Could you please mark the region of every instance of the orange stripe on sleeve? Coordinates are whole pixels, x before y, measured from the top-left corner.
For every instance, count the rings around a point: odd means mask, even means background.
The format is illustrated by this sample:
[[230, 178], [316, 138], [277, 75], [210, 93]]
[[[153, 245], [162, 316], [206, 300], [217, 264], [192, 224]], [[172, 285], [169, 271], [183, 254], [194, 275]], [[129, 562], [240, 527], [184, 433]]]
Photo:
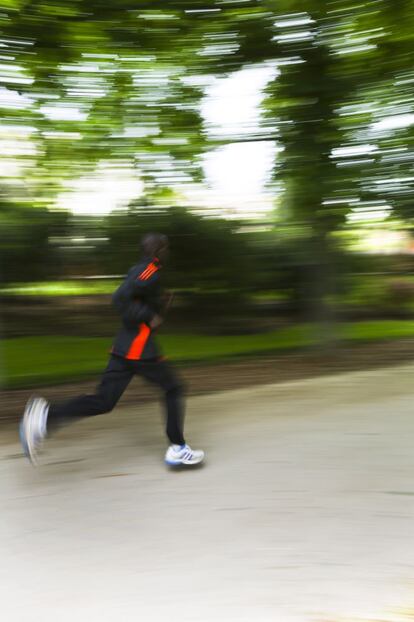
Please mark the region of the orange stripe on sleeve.
[[143, 280], [147, 280], [151, 277], [153, 273], [157, 271], [159, 269], [155, 266], [154, 265], [150, 265], [144, 272], [139, 275], [139, 278]]
[[158, 267], [156, 266], [152, 263], [153, 264], [149, 264], [145, 270], [137, 277], [143, 280], [147, 280], [154, 272], [158, 270]]
[[152, 268], [150, 272], [146, 275], [145, 280], [148, 280], [157, 270], [157, 268], [153, 267], [155, 268]]
[[137, 277], [143, 279], [144, 277], [145, 279], [145, 277], [148, 272], [150, 268], [150, 266], [146, 266], [148, 267]]

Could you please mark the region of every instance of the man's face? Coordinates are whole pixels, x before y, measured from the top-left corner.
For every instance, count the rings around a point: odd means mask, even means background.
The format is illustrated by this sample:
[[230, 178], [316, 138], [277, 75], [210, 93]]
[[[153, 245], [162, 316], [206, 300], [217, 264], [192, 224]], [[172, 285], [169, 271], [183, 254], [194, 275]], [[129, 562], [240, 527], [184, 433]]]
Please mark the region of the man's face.
[[169, 254], [169, 246], [168, 242], [166, 242], [158, 249], [157, 256], [161, 262], [162, 263], [163, 263], [168, 260]]

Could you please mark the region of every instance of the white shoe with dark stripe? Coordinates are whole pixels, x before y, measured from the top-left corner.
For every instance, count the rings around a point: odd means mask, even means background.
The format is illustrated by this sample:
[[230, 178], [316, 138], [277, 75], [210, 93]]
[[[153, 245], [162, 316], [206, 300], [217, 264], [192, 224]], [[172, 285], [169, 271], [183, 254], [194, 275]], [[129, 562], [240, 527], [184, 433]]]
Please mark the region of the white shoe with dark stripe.
[[47, 433], [47, 427], [46, 427], [49, 405], [47, 401], [42, 398], [31, 398], [27, 403], [22, 420], [21, 419], [19, 430], [21, 443], [25, 454], [34, 466], [37, 464], [37, 453]]
[[190, 466], [199, 464], [203, 461], [204, 457], [204, 452], [201, 450], [194, 450], [188, 445], [186, 444], [181, 446], [179, 445], [171, 445], [168, 449], [165, 455], [165, 461], [167, 465], [172, 466]]

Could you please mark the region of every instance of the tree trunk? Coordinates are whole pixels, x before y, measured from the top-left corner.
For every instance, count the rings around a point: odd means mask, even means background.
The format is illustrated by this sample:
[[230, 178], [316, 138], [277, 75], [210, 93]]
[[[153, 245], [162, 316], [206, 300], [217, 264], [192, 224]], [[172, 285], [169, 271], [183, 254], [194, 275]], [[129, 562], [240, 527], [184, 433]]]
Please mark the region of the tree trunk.
[[332, 299], [335, 292], [335, 269], [333, 253], [326, 233], [320, 233], [316, 232], [309, 242], [309, 259], [306, 269], [306, 285], [307, 293], [306, 316], [312, 325], [317, 349], [328, 353], [333, 351], [338, 346], [339, 338], [335, 312]]

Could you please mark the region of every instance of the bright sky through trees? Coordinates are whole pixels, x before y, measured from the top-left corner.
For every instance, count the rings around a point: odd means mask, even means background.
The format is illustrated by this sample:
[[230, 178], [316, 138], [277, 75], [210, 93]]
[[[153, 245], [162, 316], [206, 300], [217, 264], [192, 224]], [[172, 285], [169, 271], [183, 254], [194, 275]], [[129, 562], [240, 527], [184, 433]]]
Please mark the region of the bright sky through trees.
[[[273, 142], [265, 141], [239, 142], [260, 129], [260, 104], [263, 98], [263, 89], [275, 72], [274, 68], [265, 66], [260, 68], [251, 68], [238, 71], [228, 77], [214, 80], [207, 88], [201, 107], [202, 114], [210, 136], [224, 138], [231, 142], [208, 153], [203, 161], [206, 182], [181, 189], [183, 200], [190, 205], [211, 210], [224, 216], [250, 217], [264, 214], [273, 208], [273, 197], [265, 191], [265, 185], [269, 178], [273, 166], [275, 147]], [[142, 193], [143, 187], [138, 174], [131, 169], [121, 169], [110, 173], [102, 166], [97, 168], [96, 176], [78, 179], [71, 184], [72, 191], [60, 196], [59, 205], [77, 214], [101, 215], [123, 206]], [[238, 138], [238, 142], [232, 143], [232, 137]]]

